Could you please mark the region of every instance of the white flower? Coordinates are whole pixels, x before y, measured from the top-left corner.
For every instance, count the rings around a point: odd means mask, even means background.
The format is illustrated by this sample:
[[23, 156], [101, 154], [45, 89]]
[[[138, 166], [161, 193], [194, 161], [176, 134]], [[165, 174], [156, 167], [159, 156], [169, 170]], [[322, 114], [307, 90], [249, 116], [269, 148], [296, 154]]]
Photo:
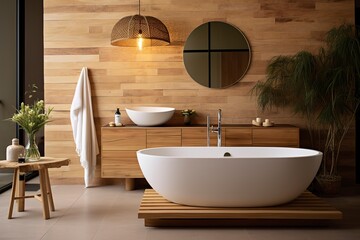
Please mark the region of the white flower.
[[16, 123], [29, 134], [33, 134], [37, 132], [43, 126], [50, 121], [49, 117], [52, 110], [52, 108], [45, 109], [43, 100], [39, 100], [32, 105], [26, 105], [23, 103], [21, 103], [20, 108], [12, 117], [13, 118], [9, 119]]

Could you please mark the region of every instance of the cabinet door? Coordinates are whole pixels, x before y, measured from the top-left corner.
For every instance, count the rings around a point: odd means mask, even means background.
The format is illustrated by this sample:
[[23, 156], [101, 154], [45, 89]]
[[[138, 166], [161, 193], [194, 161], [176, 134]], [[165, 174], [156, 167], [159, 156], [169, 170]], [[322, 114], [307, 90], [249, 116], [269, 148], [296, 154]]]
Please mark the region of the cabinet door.
[[147, 137], [146, 144], [147, 148], [158, 147], [177, 146], [181, 146], [181, 130], [180, 128], [168, 129], [162, 128], [158, 128], [160, 129], [147, 129]]
[[253, 131], [253, 145], [256, 146], [269, 146], [292, 147], [299, 147], [299, 129], [297, 128], [279, 128], [275, 127], [273, 128], [264, 128], [258, 129], [254, 128]]
[[225, 146], [252, 146], [252, 129], [250, 128], [226, 128], [225, 131]]
[[103, 151], [102, 155], [101, 174], [102, 178], [142, 178], [143, 175], [137, 160], [136, 151]]
[[[187, 128], [182, 128], [182, 146], [207, 146], [207, 128], [205, 127], [191, 127]], [[215, 133], [210, 133], [210, 146], [217, 146], [217, 134]], [[222, 140], [224, 140], [224, 132], [223, 130], [222, 136]]]
[[143, 177], [142, 173], [137, 160], [136, 151], [142, 149], [146, 148], [146, 129], [139, 129], [117, 128], [105, 127], [102, 128], [101, 143], [101, 176], [105, 178], [134, 178]]

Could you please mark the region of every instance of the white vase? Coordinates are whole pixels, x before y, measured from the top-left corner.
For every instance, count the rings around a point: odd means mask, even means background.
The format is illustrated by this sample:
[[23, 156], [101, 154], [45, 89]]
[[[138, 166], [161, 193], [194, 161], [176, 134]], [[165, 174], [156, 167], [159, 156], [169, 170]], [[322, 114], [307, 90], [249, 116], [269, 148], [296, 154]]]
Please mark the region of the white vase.
[[20, 154], [24, 154], [24, 146], [20, 145], [19, 144], [19, 140], [17, 138], [13, 138], [12, 141], [12, 145], [9, 145], [6, 150], [6, 159], [7, 161], [16, 162], [18, 161], [18, 158]]

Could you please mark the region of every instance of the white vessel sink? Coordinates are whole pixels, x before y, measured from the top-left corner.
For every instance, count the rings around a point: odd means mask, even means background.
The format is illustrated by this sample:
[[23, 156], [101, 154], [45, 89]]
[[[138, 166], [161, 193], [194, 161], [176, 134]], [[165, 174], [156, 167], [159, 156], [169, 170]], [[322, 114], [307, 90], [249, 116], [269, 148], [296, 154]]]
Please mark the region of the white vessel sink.
[[161, 125], [167, 122], [173, 115], [175, 111], [175, 108], [165, 107], [133, 107], [131, 108], [126, 108], [126, 112], [129, 117], [136, 125], [141, 126], [156, 126]]

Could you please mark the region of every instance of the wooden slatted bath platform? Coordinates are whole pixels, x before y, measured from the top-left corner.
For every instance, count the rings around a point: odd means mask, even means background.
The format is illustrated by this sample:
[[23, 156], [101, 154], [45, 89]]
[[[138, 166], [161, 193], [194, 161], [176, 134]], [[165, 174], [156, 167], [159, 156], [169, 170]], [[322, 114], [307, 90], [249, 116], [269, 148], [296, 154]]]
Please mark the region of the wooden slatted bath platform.
[[272, 207], [250, 208], [221, 208], [199, 207], [180, 205], [169, 201], [165, 199], [152, 189], [146, 189], [138, 212], [138, 218], [143, 218], [146, 227], [228, 227], [251, 226], [313, 226], [326, 225], [342, 218], [342, 212], [338, 210], [320, 198], [309, 192], [304, 192], [295, 200], [287, 204]]

